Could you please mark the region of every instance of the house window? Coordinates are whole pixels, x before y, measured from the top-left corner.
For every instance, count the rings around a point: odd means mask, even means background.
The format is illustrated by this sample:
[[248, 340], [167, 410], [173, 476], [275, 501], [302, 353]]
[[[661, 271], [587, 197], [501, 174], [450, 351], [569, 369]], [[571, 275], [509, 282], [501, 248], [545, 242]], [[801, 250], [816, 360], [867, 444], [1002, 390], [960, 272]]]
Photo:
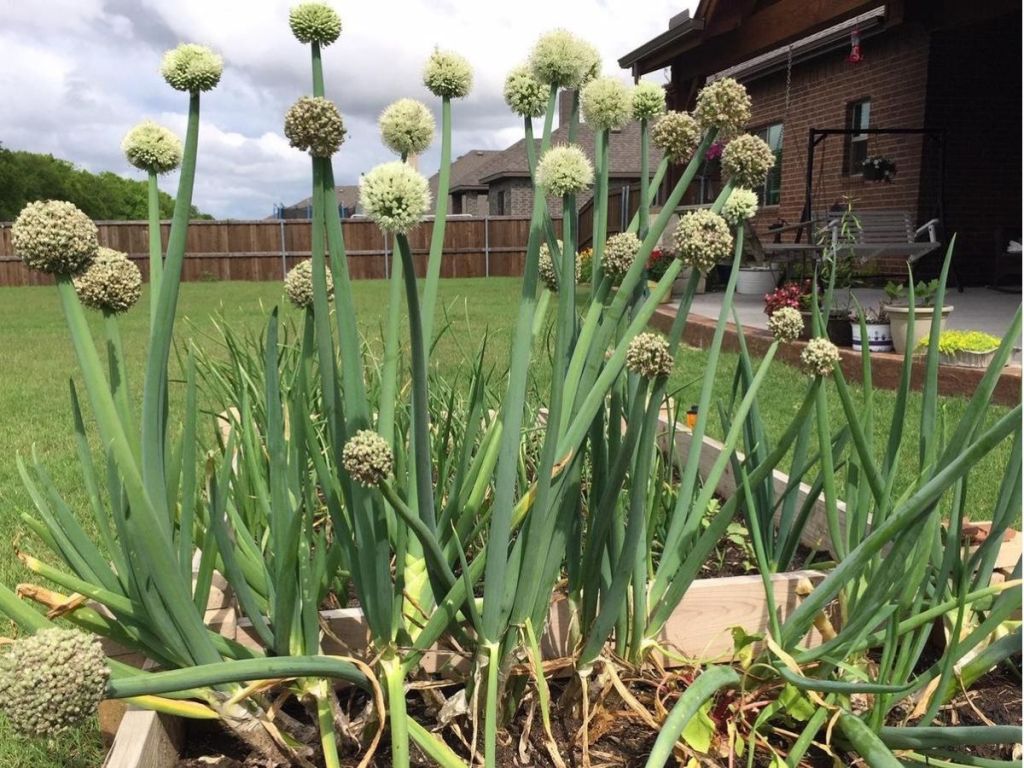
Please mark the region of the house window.
[[847, 135], [845, 154], [847, 175], [860, 175], [862, 171], [862, 164], [868, 155], [868, 134], [860, 132], [870, 128], [870, 99], [865, 99], [847, 104], [847, 128], [855, 132]]
[[508, 190], [499, 190], [497, 193], [497, 211], [496, 215], [502, 216], [509, 215], [508, 210]]
[[463, 213], [463, 196], [460, 194], [453, 194], [451, 200], [452, 198], [452, 215], [458, 215]]
[[764, 183], [757, 191], [760, 205], [778, 205], [780, 201], [781, 189], [783, 132], [783, 123], [775, 123], [760, 129], [755, 133], [769, 145], [775, 156], [775, 163]]

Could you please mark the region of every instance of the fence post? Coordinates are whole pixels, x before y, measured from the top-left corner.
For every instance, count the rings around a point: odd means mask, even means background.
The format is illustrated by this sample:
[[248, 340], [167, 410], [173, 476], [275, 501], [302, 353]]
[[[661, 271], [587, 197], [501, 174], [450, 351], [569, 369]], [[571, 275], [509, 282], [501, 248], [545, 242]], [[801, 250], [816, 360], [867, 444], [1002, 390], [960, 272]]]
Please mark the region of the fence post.
[[490, 277], [490, 262], [489, 239], [489, 216], [484, 216], [484, 239], [485, 277]]
[[280, 245], [282, 269], [282, 279], [287, 276], [287, 264], [285, 238], [285, 225], [283, 217], [279, 222], [280, 236]]

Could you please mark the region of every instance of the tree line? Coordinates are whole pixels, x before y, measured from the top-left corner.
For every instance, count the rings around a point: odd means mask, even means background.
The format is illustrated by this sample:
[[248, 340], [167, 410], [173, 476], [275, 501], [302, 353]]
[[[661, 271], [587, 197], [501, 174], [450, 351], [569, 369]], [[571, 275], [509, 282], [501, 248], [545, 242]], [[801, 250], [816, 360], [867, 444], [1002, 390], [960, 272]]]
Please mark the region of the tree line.
[[[57, 199], [71, 201], [94, 220], [145, 220], [148, 216], [148, 186], [146, 181], [129, 179], [108, 171], [96, 174], [76, 167], [73, 163], [47, 154], [10, 150], [0, 145], [0, 221], [12, 221], [27, 203], [38, 200]], [[171, 218], [174, 206], [174, 197], [164, 192], [159, 192], [161, 218]], [[192, 218], [213, 218], [191, 206]]]

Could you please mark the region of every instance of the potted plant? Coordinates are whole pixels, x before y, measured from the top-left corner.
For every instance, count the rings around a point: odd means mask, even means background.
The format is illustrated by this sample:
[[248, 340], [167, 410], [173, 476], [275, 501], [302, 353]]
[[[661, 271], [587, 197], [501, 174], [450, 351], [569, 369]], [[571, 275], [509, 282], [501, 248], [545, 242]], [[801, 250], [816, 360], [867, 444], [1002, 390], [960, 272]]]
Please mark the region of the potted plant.
[[[1001, 342], [999, 338], [981, 331], [965, 330], [950, 330], [939, 333], [938, 347], [941, 363], [973, 368], [986, 368], [991, 362]], [[926, 336], [918, 342], [917, 350], [927, 350], [930, 338]]]
[[[863, 316], [866, 332], [866, 340], [870, 352], [888, 352], [893, 350], [890, 321], [883, 304], [877, 308], [869, 307], [864, 310]], [[852, 338], [852, 346], [855, 351], [862, 351], [861, 320], [860, 314], [855, 311], [850, 311], [849, 316]]]
[[[692, 268], [688, 266], [679, 271], [679, 275], [673, 282], [671, 297], [676, 298], [681, 297], [684, 293], [691, 276]], [[706, 275], [700, 271], [696, 291], [697, 295], [706, 293]], [[669, 256], [673, 256], [670, 252], [666, 252]]]
[[803, 309], [801, 300], [804, 295], [809, 296], [811, 292], [810, 281], [804, 281], [800, 282], [788, 281], [764, 295], [764, 313], [770, 317], [778, 310], [785, 307], [800, 310], [804, 321], [803, 329], [799, 338], [806, 341], [811, 338], [811, 313]]
[[[832, 306], [825, 320], [827, 337], [835, 345], [841, 347], [850, 347], [853, 343], [853, 338], [849, 321], [847, 308], [843, 307]], [[804, 319], [805, 327], [805, 333], [809, 339], [813, 334], [811, 330], [813, 323], [812, 303], [815, 295], [808, 285], [805, 292], [801, 294], [799, 308]], [[819, 306], [819, 310], [823, 311], [824, 307]]]
[[895, 163], [888, 158], [881, 156], [867, 157], [862, 163], [861, 169], [863, 178], [869, 181], [891, 183], [896, 175], [897, 169]]
[[[657, 283], [665, 274], [669, 266], [673, 260], [673, 256], [671, 252], [658, 248], [653, 248], [646, 264], [649, 288], [653, 290]], [[671, 301], [672, 296], [670, 292], [664, 298], [661, 303], [667, 303]]]
[[753, 262], [740, 265], [736, 285], [736, 293], [743, 295], [763, 295], [775, 289], [778, 280], [778, 276], [775, 265], [764, 263]]
[[[893, 345], [894, 351], [902, 354], [908, 347], [913, 348], [929, 333], [935, 309], [934, 303], [939, 284], [938, 279], [929, 282], [919, 281], [914, 288], [915, 300], [913, 328], [909, 328], [909, 294], [906, 285], [890, 282], [884, 287], [887, 299], [884, 306], [890, 319]], [[941, 309], [940, 331], [945, 330], [945, 323], [955, 306], [945, 304]]]
[[578, 285], [589, 285], [591, 281], [592, 277], [593, 249], [589, 247], [579, 250], [577, 256], [577, 262], [579, 274]]

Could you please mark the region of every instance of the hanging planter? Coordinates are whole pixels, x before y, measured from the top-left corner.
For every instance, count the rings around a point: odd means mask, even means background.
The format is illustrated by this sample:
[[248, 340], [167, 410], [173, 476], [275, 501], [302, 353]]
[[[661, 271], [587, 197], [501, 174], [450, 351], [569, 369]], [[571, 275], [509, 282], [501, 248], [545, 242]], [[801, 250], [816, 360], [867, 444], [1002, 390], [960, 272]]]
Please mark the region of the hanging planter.
[[866, 158], [863, 162], [861, 168], [863, 178], [868, 181], [891, 183], [897, 172], [897, 168], [894, 162], [887, 158], [880, 156]]

